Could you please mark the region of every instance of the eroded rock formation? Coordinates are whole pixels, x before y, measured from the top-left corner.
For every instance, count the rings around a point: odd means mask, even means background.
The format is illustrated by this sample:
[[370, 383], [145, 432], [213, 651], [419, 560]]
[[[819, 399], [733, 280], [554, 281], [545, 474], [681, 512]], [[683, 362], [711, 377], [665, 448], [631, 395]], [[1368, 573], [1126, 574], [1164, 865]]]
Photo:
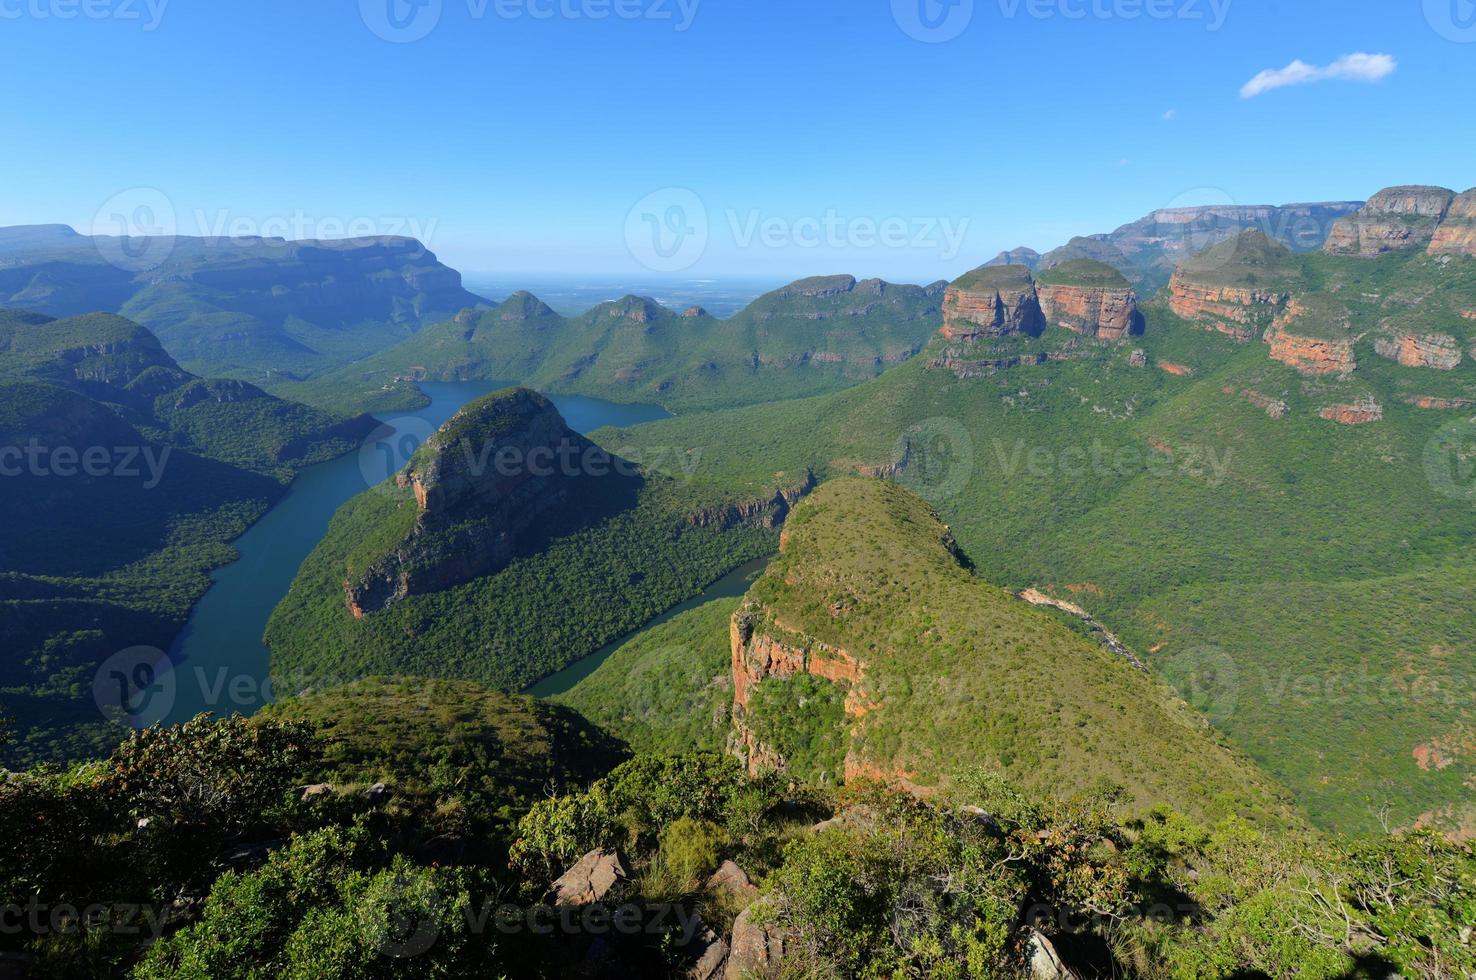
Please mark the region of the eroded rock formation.
[[1290, 302], [1265, 335], [1272, 358], [1292, 367], [1305, 376], [1348, 375], [1356, 368], [1354, 341], [1350, 329], [1350, 318], [1346, 310], [1332, 301], [1294, 300]]
[[1170, 281], [1170, 309], [1182, 318], [1203, 324], [1242, 341], [1253, 340], [1262, 320], [1278, 312], [1289, 299], [1289, 294], [1280, 291], [1224, 286], [1192, 281], [1181, 269]]
[[944, 315], [943, 336], [954, 341], [1019, 334], [1036, 335], [1043, 331], [1046, 323], [1033, 280], [1028, 269], [1022, 266], [995, 266], [981, 268], [962, 277], [949, 286], [945, 293], [943, 308]]
[[1129, 287], [1113, 288], [1061, 284], [1040, 286], [1038, 292], [1040, 304], [1048, 323], [1068, 329], [1083, 335], [1118, 340], [1142, 332], [1142, 317], [1138, 310], [1136, 293]]
[[1461, 362], [1463, 356], [1459, 341], [1452, 336], [1436, 333], [1421, 334], [1395, 331], [1375, 339], [1374, 348], [1376, 353], [1408, 367], [1422, 367], [1443, 370], [1454, 370]]
[[1444, 219], [1435, 232], [1428, 250], [1430, 255], [1455, 255], [1476, 256], [1476, 188], [1464, 192], [1454, 199]]
[[1454, 192], [1444, 188], [1428, 186], [1399, 186], [1385, 189], [1374, 195], [1360, 211], [1336, 222], [1324, 248], [1328, 254], [1348, 254], [1368, 257], [1430, 244], [1455, 199]]

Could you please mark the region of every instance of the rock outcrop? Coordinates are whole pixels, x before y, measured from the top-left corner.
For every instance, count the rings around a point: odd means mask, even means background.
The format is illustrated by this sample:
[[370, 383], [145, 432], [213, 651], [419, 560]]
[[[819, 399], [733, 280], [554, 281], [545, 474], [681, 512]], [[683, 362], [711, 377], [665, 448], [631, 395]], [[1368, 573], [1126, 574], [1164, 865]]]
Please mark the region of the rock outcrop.
[[950, 341], [973, 340], [982, 337], [997, 337], [1015, 334], [1040, 335], [1046, 323], [1031, 274], [1025, 266], [987, 266], [973, 271], [958, 279], [947, 288], [943, 302], [944, 322], [941, 332]]
[[1459, 341], [1455, 337], [1437, 333], [1413, 333], [1392, 331], [1375, 339], [1374, 346], [1376, 353], [1407, 367], [1422, 367], [1443, 370], [1454, 370], [1461, 363], [1463, 355]]
[[1383, 408], [1373, 397], [1366, 397], [1350, 404], [1336, 404], [1322, 408], [1319, 412], [1319, 416], [1324, 419], [1346, 425], [1360, 425], [1380, 421], [1383, 416]]
[[1253, 340], [1258, 328], [1258, 322], [1267, 315], [1273, 315], [1289, 300], [1289, 294], [1282, 292], [1195, 283], [1184, 277], [1181, 269], [1170, 281], [1170, 308], [1177, 315], [1187, 320], [1198, 322], [1242, 341]]
[[860, 718], [875, 707], [864, 691], [865, 666], [846, 651], [813, 639], [790, 634], [768, 618], [762, 607], [750, 600], [737, 611], [730, 622], [731, 673], [733, 686], [733, 732], [730, 746], [741, 756], [751, 776], [768, 769], [784, 769], [787, 762], [776, 751], [760, 742], [746, 721], [753, 692], [766, 678], [790, 678], [804, 673], [841, 685], [847, 692], [844, 704], [847, 717]]
[[773, 906], [766, 900], [751, 905], [738, 916], [734, 923], [724, 980], [765, 980], [779, 976], [787, 945], [792, 944], [795, 938], [780, 926], [765, 919], [773, 912]]
[[1455, 192], [1444, 188], [1428, 186], [1399, 186], [1385, 189], [1374, 195], [1359, 212], [1336, 222], [1325, 246], [1327, 254], [1344, 254], [1368, 257], [1412, 248], [1425, 247], [1431, 243], [1441, 222], [1446, 216], [1455, 198]]
[[1064, 264], [1043, 274], [1038, 283], [1038, 299], [1047, 322], [1083, 335], [1118, 341], [1142, 331], [1143, 319], [1138, 310], [1136, 294], [1126, 279], [1112, 267], [1096, 261], [1083, 259]]
[[551, 885], [544, 897], [545, 904], [580, 907], [602, 901], [619, 884], [630, 879], [629, 868], [620, 853], [595, 850], [586, 854]]
[[471, 402], [422, 446], [394, 482], [412, 493], [416, 511], [405, 536], [362, 569], [349, 568], [344, 585], [347, 610], [356, 618], [381, 610], [409, 595], [436, 591], [502, 569], [518, 554], [526, 539], [537, 534], [558, 511], [578, 506], [585, 497], [604, 497], [619, 484], [639, 482], [630, 468], [571, 430], [547, 398], [526, 389], [511, 389]]
[[1356, 367], [1350, 314], [1341, 304], [1325, 295], [1292, 300], [1266, 333], [1265, 340], [1270, 346], [1272, 358], [1292, 367], [1305, 376], [1349, 375]]
[[740, 526], [775, 528], [781, 525], [796, 502], [812, 490], [817, 484], [813, 473], [807, 469], [802, 479], [781, 487], [771, 495], [700, 509], [688, 516], [689, 523], [698, 527], [717, 527], [725, 530]]
[[1457, 196], [1451, 204], [1444, 219], [1433, 235], [1428, 251], [1432, 255], [1455, 255], [1476, 256], [1476, 187]]

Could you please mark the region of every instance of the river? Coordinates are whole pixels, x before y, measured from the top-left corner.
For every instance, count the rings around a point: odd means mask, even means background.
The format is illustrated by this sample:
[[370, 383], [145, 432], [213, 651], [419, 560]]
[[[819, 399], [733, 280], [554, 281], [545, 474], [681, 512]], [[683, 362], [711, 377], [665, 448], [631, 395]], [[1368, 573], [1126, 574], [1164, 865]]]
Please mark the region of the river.
[[[212, 573], [212, 586], [196, 605], [169, 652], [167, 663], [172, 669], [170, 705], [162, 714], [169, 724], [185, 721], [202, 711], [250, 713], [272, 698], [268, 679], [269, 651], [262, 639], [269, 616], [295, 579], [299, 566], [323, 536], [333, 515], [346, 501], [396, 472], [420, 443], [472, 399], [509, 384], [505, 382], [421, 383], [431, 404], [417, 410], [379, 419], [385, 425], [360, 451], [303, 470], [275, 506], [232, 544], [241, 557]], [[549, 396], [571, 428], [584, 434], [604, 426], [627, 426], [671, 416], [658, 406], [620, 404], [579, 396]]]

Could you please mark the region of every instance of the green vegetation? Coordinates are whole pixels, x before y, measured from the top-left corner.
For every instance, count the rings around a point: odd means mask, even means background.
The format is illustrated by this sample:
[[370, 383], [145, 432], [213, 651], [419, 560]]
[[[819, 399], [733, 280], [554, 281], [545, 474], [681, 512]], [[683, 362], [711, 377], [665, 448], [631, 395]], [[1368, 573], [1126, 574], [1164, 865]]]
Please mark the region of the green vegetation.
[[748, 712], [756, 735], [805, 775], [837, 771], [848, 750], [858, 763], [927, 786], [943, 785], [965, 765], [988, 763], [1023, 788], [1036, 794], [1108, 780], [1124, 788], [1126, 801], [1142, 810], [1162, 801], [1197, 814], [1241, 813], [1275, 821], [1284, 811], [1270, 785], [1252, 766], [1225, 749], [1197, 716], [1148, 675], [1004, 591], [978, 581], [952, 554], [950, 533], [915, 494], [894, 484], [851, 478], [827, 482], [796, 508], [786, 525], [786, 547], [750, 591], [743, 613], [752, 635], [768, 637], [790, 649], [840, 650], [859, 663], [859, 680], [846, 684], [850, 699], [867, 706], [860, 718], [842, 719], [841, 692], [816, 680], [761, 682]]
[[341, 409], [413, 398], [413, 392], [395, 379], [410, 377], [430, 380], [515, 379], [539, 390], [583, 394], [624, 402], [656, 403], [681, 413], [804, 396], [854, 385], [915, 354], [940, 325], [941, 283], [927, 288], [834, 276], [802, 281], [761, 297], [730, 319], [718, 320], [698, 310], [679, 315], [647, 298], [632, 296], [600, 305], [567, 321], [529, 294], [519, 292], [492, 310], [470, 313], [428, 328], [402, 344], [302, 386], [283, 389], [304, 400]]
[[[1251, 231], [1225, 241], [1181, 263], [1179, 269], [1184, 276], [1198, 282], [1209, 282], [1220, 286], [1266, 290], [1287, 290], [1303, 285], [1302, 261], [1285, 246], [1273, 240], [1260, 231]], [[1316, 261], [1315, 257], [1308, 257], [1306, 261]]]
[[209, 583], [208, 571], [234, 558], [229, 543], [264, 512], [300, 468], [352, 449], [372, 425], [370, 419], [345, 419], [275, 398], [241, 382], [201, 380], [180, 369], [147, 330], [116, 316], [97, 314], [54, 320], [34, 314], [0, 314], [0, 447], [7, 469], [0, 481], [0, 521], [8, 529], [0, 553], [0, 638], [9, 654], [0, 661], [0, 701], [15, 715], [24, 734], [0, 757], [9, 762], [64, 759], [107, 749], [123, 731], [100, 716], [90, 694], [94, 669], [107, 656], [137, 644], [166, 648]]
[[757, 528], [694, 527], [687, 519], [685, 492], [673, 481], [655, 479], [642, 488], [637, 502], [590, 525], [556, 532], [541, 551], [516, 558], [504, 570], [436, 592], [414, 595], [356, 621], [345, 609], [343, 582], [351, 557], [362, 547], [376, 552], [396, 508], [414, 508], [413, 500], [380, 487], [350, 501], [337, 513], [324, 539], [304, 563], [296, 581], [273, 614], [265, 636], [273, 651], [272, 671], [279, 690], [293, 691], [320, 678], [350, 678], [376, 672], [473, 679], [504, 690], [519, 690], [632, 631], [738, 565], [773, 551], [778, 532]]
[[[1407, 827], [1423, 816], [1442, 827], [1472, 826], [1458, 811], [1476, 771], [1476, 752], [1442, 754], [1444, 769], [1415, 757], [1418, 745], [1464, 743], [1453, 732], [1471, 729], [1474, 649], [1468, 629], [1439, 609], [1471, 606], [1463, 573], [1476, 553], [1464, 464], [1440, 450], [1458, 439], [1465, 415], [1407, 406], [1407, 397], [1476, 398], [1476, 364], [1468, 355], [1453, 372], [1403, 367], [1373, 352], [1374, 325], [1424, 310], [1465, 349], [1476, 339], [1476, 322], [1447, 311], [1476, 309], [1476, 262], [1411, 253], [1369, 258], [1294, 255], [1298, 278], [1349, 307], [1359, 366], [1352, 378], [1306, 378], [1267, 357], [1264, 344], [1244, 344], [1175, 317], [1160, 299], [1146, 305], [1147, 333], [1126, 345], [1076, 345], [1073, 358], [966, 380], [925, 367], [933, 350], [858, 388], [811, 399], [666, 420], [608, 437], [625, 445], [702, 447], [694, 486], [755, 486], [772, 471], [812, 469], [821, 480], [908, 460], [898, 479], [935, 506], [982, 579], [1014, 589], [1035, 586], [1086, 607], [1289, 788], [1318, 824], [1350, 830], [1374, 830], [1386, 805], [1393, 824]], [[1372, 711], [1336, 698], [1260, 697], [1261, 676], [1325, 679], [1366, 661], [1378, 681], [1380, 704]], [[1231, 712], [1216, 710], [1212, 664], [1224, 654], [1257, 688]], [[1374, 395], [1385, 416], [1378, 424], [1345, 427], [1317, 417], [1321, 407]], [[1398, 678], [1407, 672], [1450, 681], [1450, 696], [1431, 699]], [[1276, 641], [1289, 611], [1275, 596], [1302, 596], [1295, 642]], [[1245, 392], [1287, 402], [1287, 416], [1272, 419]], [[1357, 634], [1352, 624], [1373, 625], [1355, 609], [1366, 603], [1388, 622]], [[1356, 774], [1374, 764], [1377, 783], [1361, 786]], [[1153, 367], [1166, 361], [1193, 370], [1180, 376]], [[1128, 362], [1133, 346], [1146, 351], [1147, 368]], [[1429, 586], [1405, 591], [1410, 574]]]
[[695, 750], [722, 750], [729, 731], [729, 712], [732, 700], [728, 625], [739, 601], [718, 598], [637, 634], [609, 656], [598, 668], [555, 701], [566, 704], [627, 743], [637, 752], [658, 754]]
[[0, 274], [0, 305], [63, 317], [99, 311], [121, 314], [153, 331], [177, 360], [196, 373], [239, 378], [272, 387], [336, 368], [409, 337], [424, 323], [437, 322], [484, 301], [461, 288], [460, 276], [413, 239], [386, 237], [320, 242], [257, 238], [133, 238], [130, 245], [151, 268], [135, 272], [118, 249], [63, 227], [6, 229], [0, 239], [7, 260]]
[[1028, 289], [1032, 280], [1029, 269], [1025, 266], [1013, 265], [1004, 266], [984, 266], [970, 271], [952, 282], [951, 287], [967, 291], [979, 291], [1021, 289]]
[[1036, 279], [1039, 285], [1063, 285], [1120, 289], [1129, 289], [1129, 282], [1117, 269], [1105, 263], [1089, 259], [1074, 259], [1040, 272]]

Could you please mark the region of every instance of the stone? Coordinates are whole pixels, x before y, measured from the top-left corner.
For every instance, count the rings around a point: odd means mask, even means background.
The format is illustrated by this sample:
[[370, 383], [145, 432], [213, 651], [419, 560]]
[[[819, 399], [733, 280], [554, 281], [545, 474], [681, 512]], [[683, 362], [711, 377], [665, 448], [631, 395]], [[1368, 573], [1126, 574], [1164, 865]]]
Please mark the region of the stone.
[[704, 887], [706, 891], [739, 898], [752, 898], [758, 894], [758, 889], [752, 883], [748, 875], [733, 861], [725, 860], [707, 880]]
[[620, 854], [596, 849], [586, 854], [553, 883], [544, 897], [545, 904], [581, 907], [603, 900], [617, 884], [630, 879], [629, 868]]
[[1030, 937], [1027, 943], [1027, 955], [1030, 967], [1032, 980], [1078, 980], [1077, 974], [1064, 964], [1052, 942], [1039, 931], [1031, 930]]
[[301, 801], [305, 802], [334, 794], [334, 788], [330, 783], [318, 783], [304, 787], [300, 796]]
[[758, 920], [773, 908], [766, 899], [751, 905], [738, 916], [734, 924], [724, 980], [756, 980], [778, 976], [785, 953], [786, 943], [794, 941], [784, 930], [771, 923], [762, 923]]
[[1457, 197], [1450, 189], [1427, 186], [1399, 186], [1385, 189], [1374, 195], [1360, 211], [1339, 221], [1334, 225], [1324, 249], [1328, 254], [1348, 254], [1368, 257], [1432, 244], [1436, 232]]

